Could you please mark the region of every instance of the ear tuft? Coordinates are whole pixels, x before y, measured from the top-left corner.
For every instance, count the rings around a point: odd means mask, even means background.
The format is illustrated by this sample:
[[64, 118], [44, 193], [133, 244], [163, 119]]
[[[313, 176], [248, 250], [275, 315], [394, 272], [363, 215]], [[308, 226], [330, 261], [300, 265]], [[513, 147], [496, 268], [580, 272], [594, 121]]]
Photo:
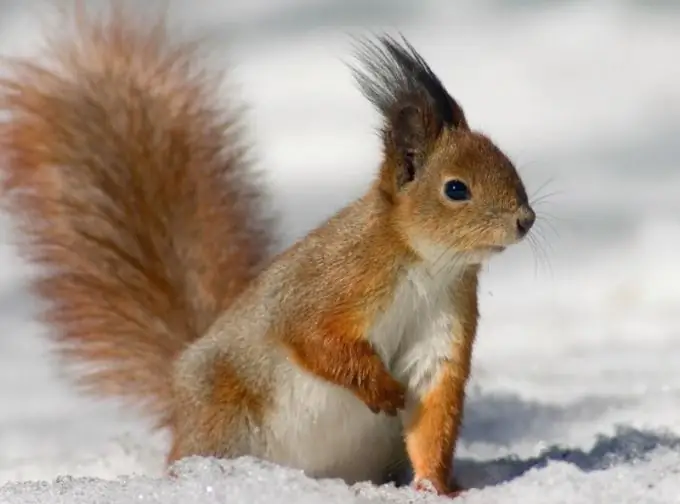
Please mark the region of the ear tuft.
[[408, 41], [405, 37], [401, 36], [401, 43], [389, 35], [376, 36], [376, 40], [358, 39], [356, 52], [359, 66], [351, 68], [363, 95], [385, 116], [389, 117], [391, 111], [401, 103], [423, 101], [422, 105], [428, 107], [431, 114], [435, 115], [442, 125], [452, 128], [466, 128], [467, 124], [462, 109], [451, 96], [424, 59]]
[[385, 34], [373, 40], [357, 39], [357, 58], [359, 65], [351, 68], [363, 95], [374, 105], [384, 118], [383, 137], [387, 156], [398, 163], [401, 173], [396, 173], [397, 186], [403, 185], [398, 181], [410, 181], [417, 173], [430, 146], [434, 144], [444, 128], [453, 129], [468, 129], [467, 123], [462, 109], [450, 95], [426, 62], [402, 35], [400, 42]]

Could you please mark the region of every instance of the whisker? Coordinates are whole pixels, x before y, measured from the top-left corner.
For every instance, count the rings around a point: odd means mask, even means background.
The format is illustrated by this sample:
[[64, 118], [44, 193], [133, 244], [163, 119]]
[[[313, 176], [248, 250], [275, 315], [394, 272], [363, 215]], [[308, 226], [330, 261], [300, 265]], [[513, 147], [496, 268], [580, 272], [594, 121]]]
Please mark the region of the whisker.
[[539, 264], [540, 260], [536, 251], [536, 245], [535, 238], [533, 234], [529, 234], [526, 238], [530, 248], [532, 255], [534, 266], [534, 278], [538, 275]]
[[560, 235], [558, 230], [556, 226], [552, 223], [550, 219], [554, 220], [554, 216], [547, 214], [543, 214], [538, 216], [536, 226], [539, 230], [542, 225], [548, 226], [546, 227], [553, 233], [555, 237], [559, 239]]
[[530, 197], [530, 200], [543, 190], [548, 186], [555, 181], [554, 177], [550, 177], [536, 189]]
[[539, 225], [531, 235], [535, 253], [540, 259], [545, 269], [552, 278], [554, 274], [548, 251], [552, 249], [552, 245], [547, 239]]
[[[440, 268], [435, 268], [435, 276], [440, 274], [444, 269], [445, 267], [449, 266], [451, 270], [455, 269], [463, 262], [464, 258], [462, 254], [456, 254], [452, 256], [452, 260], [446, 260], [438, 267]], [[448, 258], [449, 254], [451, 253], [454, 247], [453, 246], [446, 248], [442, 256]]]
[[564, 191], [555, 191], [530, 199], [530, 205], [534, 206], [547, 203], [549, 198], [565, 194]]
[[[451, 247], [447, 247], [449, 248], [445, 248], [435, 261], [433, 262], [432, 266], [432, 270], [431, 272], [429, 268], [426, 269], [431, 279], [432, 278], [436, 277], [439, 273], [437, 265], [447, 254], [450, 251]], [[446, 263], [446, 261], [444, 261], [444, 266]], [[443, 269], [443, 266], [439, 267]]]
[[557, 216], [551, 212], [543, 209], [541, 209], [540, 212], [537, 212], [537, 218], [540, 217], [546, 217], [559, 221], [564, 221], [564, 218]]
[[543, 256], [540, 247], [537, 242], [535, 235], [527, 235], [527, 240], [531, 250], [534, 264], [534, 277], [537, 277], [543, 263]]

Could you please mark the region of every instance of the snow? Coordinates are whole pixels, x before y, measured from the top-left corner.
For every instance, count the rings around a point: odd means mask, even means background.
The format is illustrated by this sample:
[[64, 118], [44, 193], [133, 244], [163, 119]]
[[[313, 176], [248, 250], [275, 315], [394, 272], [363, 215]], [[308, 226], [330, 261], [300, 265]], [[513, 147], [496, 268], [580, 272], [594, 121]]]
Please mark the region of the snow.
[[[458, 500], [467, 503], [680, 503], [680, 314], [680, 269], [676, 264], [680, 241], [680, 142], [680, 67], [675, 63], [680, 49], [680, 10], [674, 3], [613, 0], [578, 2], [475, 0], [366, 1], [254, 0], [245, 3], [206, 1], [174, 3], [174, 16], [187, 29], [214, 37], [217, 53], [233, 63], [232, 80], [247, 101], [255, 154], [283, 216], [284, 244], [291, 241], [361, 191], [372, 175], [378, 158], [377, 117], [355, 89], [344, 63], [351, 45], [347, 34], [398, 26], [424, 55], [465, 108], [470, 122], [488, 133], [514, 158], [524, 177], [540, 213], [535, 245], [524, 244], [496, 259], [484, 273], [481, 291], [482, 316], [464, 425], [454, 468], [463, 483], [474, 488]], [[7, 221], [0, 222], [0, 503], [233, 503], [434, 502], [438, 499], [399, 488], [310, 480], [297, 471], [250, 459], [223, 461], [198, 458], [181, 462], [172, 478], [162, 472], [168, 437], [150, 432], [148, 422], [116, 404], [79, 396], [50, 354], [41, 325], [36, 322], [37, 304], [24, 289], [29, 268], [16, 258]], [[29, 51], [37, 41], [36, 22], [47, 16], [35, 3], [0, 2], [0, 54]]]

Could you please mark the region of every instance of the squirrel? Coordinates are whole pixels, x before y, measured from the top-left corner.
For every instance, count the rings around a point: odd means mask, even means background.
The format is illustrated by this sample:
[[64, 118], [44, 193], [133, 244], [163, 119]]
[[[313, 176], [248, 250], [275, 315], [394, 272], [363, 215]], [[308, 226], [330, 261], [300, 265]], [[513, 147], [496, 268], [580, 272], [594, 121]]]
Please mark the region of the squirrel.
[[195, 43], [170, 38], [164, 18], [149, 25], [116, 8], [108, 14], [96, 18], [79, 11], [73, 28], [51, 39], [43, 61], [26, 57], [9, 60], [0, 82], [0, 108], [7, 117], [0, 125], [0, 162], [4, 205], [16, 222], [23, 256], [41, 269], [31, 285], [46, 305], [44, 319], [65, 362], [85, 364], [79, 382], [91, 393], [127, 398], [173, 435], [167, 465], [187, 456], [256, 457], [304, 471], [309, 477], [385, 483], [396, 462], [408, 461], [414, 488], [452, 497], [463, 491], [451, 474], [478, 322], [478, 280], [483, 263], [526, 237], [536, 218], [516, 166], [488, 136], [470, 128], [463, 110], [407, 38], [384, 35], [358, 39], [352, 72], [359, 88], [381, 116], [382, 160], [367, 191], [282, 252], [276, 252], [275, 219], [267, 213], [265, 190], [248, 158], [242, 134], [242, 113], [220, 101], [218, 73], [210, 71]]

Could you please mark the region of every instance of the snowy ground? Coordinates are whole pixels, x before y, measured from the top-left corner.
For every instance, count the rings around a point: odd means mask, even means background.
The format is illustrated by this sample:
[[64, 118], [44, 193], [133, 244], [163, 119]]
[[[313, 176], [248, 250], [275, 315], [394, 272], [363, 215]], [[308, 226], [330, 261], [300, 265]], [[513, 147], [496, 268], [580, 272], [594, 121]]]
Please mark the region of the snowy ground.
[[[534, 197], [549, 196], [536, 208], [543, 214], [537, 235], [543, 254], [524, 244], [493, 262], [484, 275], [481, 298], [483, 318], [456, 467], [462, 482], [475, 488], [459, 501], [475, 503], [680, 503], [680, 321], [680, 269], [676, 247], [680, 247], [680, 141], [680, 29], [680, 8], [673, 3], [624, 0], [572, 2], [477, 0], [464, 1], [326, 0], [252, 0], [237, 9], [232, 2], [201, 1], [175, 3], [177, 19], [228, 46], [235, 69], [233, 76], [249, 103], [257, 154], [283, 212], [287, 241], [302, 233], [360, 191], [373, 172], [378, 157], [375, 114], [357, 92], [343, 63], [350, 48], [347, 34], [394, 25], [405, 32], [464, 105], [471, 123], [491, 134], [516, 160]], [[110, 404], [77, 397], [53, 362], [34, 318], [36, 307], [23, 288], [24, 268], [9, 245], [0, 248], [0, 479], [0, 502], [11, 504], [40, 502], [279, 503], [416, 502], [410, 491], [312, 481], [297, 472], [254, 461], [186, 460], [173, 480], [160, 477], [167, 440], [161, 435], [150, 436], [143, 420]], [[34, 40], [37, 3], [0, 1], [0, 53], [28, 49]], [[9, 241], [8, 228], [2, 223], [2, 243]]]

